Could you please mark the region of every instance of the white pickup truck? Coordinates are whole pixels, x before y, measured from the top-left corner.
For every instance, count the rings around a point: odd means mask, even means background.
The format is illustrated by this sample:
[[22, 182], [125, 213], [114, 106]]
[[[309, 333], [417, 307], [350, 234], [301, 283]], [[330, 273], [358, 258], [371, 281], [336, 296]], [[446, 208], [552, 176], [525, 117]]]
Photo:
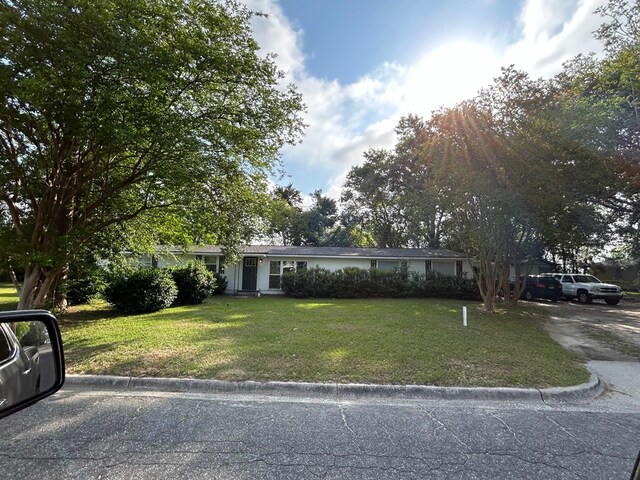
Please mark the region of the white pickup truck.
[[603, 299], [609, 305], [617, 305], [623, 296], [622, 288], [616, 285], [603, 283], [595, 277], [591, 275], [559, 273], [543, 274], [544, 276], [552, 276], [562, 283], [562, 292], [565, 297], [570, 300], [576, 297], [580, 303], [590, 304], [593, 299]]

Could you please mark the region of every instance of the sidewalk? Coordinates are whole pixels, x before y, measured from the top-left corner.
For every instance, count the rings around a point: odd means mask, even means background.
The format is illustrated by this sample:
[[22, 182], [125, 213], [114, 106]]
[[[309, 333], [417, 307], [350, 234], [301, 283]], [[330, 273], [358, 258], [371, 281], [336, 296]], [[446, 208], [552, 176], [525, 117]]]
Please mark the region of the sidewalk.
[[640, 362], [604, 361], [598, 361], [594, 360], [587, 363], [589, 370], [598, 376], [604, 384], [604, 396], [608, 401], [613, 402], [622, 407], [640, 407]]

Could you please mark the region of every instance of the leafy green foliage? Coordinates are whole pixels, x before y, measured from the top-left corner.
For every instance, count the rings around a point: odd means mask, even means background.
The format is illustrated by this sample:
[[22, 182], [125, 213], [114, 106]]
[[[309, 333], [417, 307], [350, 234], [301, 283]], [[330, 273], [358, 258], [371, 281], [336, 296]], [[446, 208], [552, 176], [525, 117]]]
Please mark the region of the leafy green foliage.
[[285, 187], [276, 187], [272, 196], [269, 214], [267, 218], [267, 233], [282, 245], [335, 246], [344, 244], [344, 233], [336, 227], [338, 216], [337, 201], [322, 195], [322, 190], [316, 190], [311, 196], [314, 204], [308, 209], [303, 211], [301, 192], [290, 184]]
[[120, 270], [111, 274], [104, 292], [104, 299], [120, 312], [129, 314], [154, 312], [169, 307], [176, 299], [178, 291], [175, 283], [168, 271], [154, 268], [145, 268], [134, 270]]
[[208, 271], [205, 265], [201, 262], [190, 262], [183, 266], [174, 267], [169, 270], [176, 285], [178, 290], [175, 303], [185, 305], [201, 304], [206, 298], [212, 296], [216, 290], [216, 278], [212, 272]]
[[437, 272], [430, 272], [426, 274], [413, 274], [411, 281], [415, 296], [420, 296], [438, 298], [453, 298], [469, 300], [481, 300], [481, 296], [476, 281], [472, 278], [443, 275]]
[[501, 75], [475, 98], [435, 112], [426, 120], [410, 115], [400, 120], [397, 128], [398, 140], [394, 150], [371, 150], [365, 153], [365, 161], [350, 170], [342, 192], [343, 216], [347, 216], [380, 247], [440, 246], [464, 251], [477, 262], [477, 280], [487, 311], [495, 311], [496, 292], [507, 281], [511, 264], [516, 268], [516, 278], [527, 274], [527, 263], [544, 255], [563, 269], [585, 269], [609, 241], [619, 241], [631, 259], [640, 254], [640, 2], [610, 0], [596, 10], [605, 19], [595, 36], [604, 43], [605, 57], [581, 56], [565, 64], [563, 71], [552, 80], [533, 79], [512, 67], [503, 68]]
[[213, 290], [213, 295], [219, 295], [223, 294], [226, 290], [228, 285], [228, 281], [225, 275], [218, 273], [214, 273], [215, 283], [214, 292]]
[[[98, 265], [96, 255], [96, 251], [91, 248], [85, 248], [81, 253], [75, 257], [73, 262], [70, 266], [68, 275], [61, 290], [66, 293], [66, 299], [69, 305], [78, 305], [87, 303], [104, 289], [104, 284], [105, 270]], [[97, 240], [91, 243], [91, 246], [97, 246]]]
[[67, 300], [69, 305], [79, 305], [88, 303], [98, 292], [98, 279], [94, 277], [90, 277], [88, 278], [75, 278], [67, 280], [66, 293]]
[[369, 150], [364, 154], [365, 162], [352, 168], [343, 187], [341, 198], [343, 209], [343, 222], [347, 225], [359, 224], [362, 232], [370, 235], [373, 245], [383, 248], [399, 248], [405, 246], [439, 248], [446, 233], [444, 226], [445, 213], [439, 200], [442, 186], [437, 184], [438, 164], [434, 155], [425, 155], [424, 151], [428, 146], [425, 141], [428, 137], [428, 123], [416, 115], [409, 115], [400, 119], [396, 129], [398, 141], [394, 150]]
[[239, 3], [208, 0], [117, 0], [106, 2], [79, 0], [70, 5], [60, 1], [17, 0], [0, 4], [0, 89], [3, 93], [0, 112], [0, 236], [3, 245], [11, 246], [0, 255], [2, 263], [26, 267], [19, 308], [45, 305], [74, 258], [88, 242], [107, 231], [127, 246], [153, 243], [180, 244], [202, 241], [224, 246], [232, 253], [235, 246], [255, 232], [255, 219], [264, 213], [267, 201], [266, 179], [277, 162], [281, 146], [298, 141], [303, 125], [299, 113], [304, 108], [296, 88], [282, 84], [284, 74], [278, 70], [271, 56], [262, 54], [249, 26], [253, 14]]
[[477, 285], [473, 279], [450, 277], [433, 272], [426, 275], [415, 274], [409, 275], [405, 267], [395, 271], [383, 271], [376, 269], [363, 269], [355, 267], [349, 267], [335, 271], [316, 267], [310, 269], [287, 272], [283, 275], [282, 284], [282, 289], [286, 295], [299, 298], [373, 298], [377, 297], [392, 298], [415, 297], [428, 297], [470, 299], [477, 300], [479, 296]]

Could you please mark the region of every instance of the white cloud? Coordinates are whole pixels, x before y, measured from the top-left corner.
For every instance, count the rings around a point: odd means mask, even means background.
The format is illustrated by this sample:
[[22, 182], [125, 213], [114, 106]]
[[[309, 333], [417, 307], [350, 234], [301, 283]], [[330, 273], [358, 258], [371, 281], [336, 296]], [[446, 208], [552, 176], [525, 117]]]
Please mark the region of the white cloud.
[[293, 81], [296, 75], [304, 69], [304, 61], [302, 31], [293, 27], [276, 0], [247, 0], [246, 4], [249, 9], [255, 12], [266, 14], [268, 16], [254, 16], [252, 22], [254, 37], [260, 46], [262, 52], [277, 54], [276, 65], [285, 72], [287, 81]]
[[[287, 80], [297, 84], [307, 106], [305, 121], [309, 126], [302, 144], [285, 149], [284, 156], [289, 171], [297, 174], [291, 181], [305, 192], [322, 187], [332, 198], [338, 198], [341, 186], [349, 169], [361, 161], [363, 152], [370, 148], [391, 148], [395, 139], [393, 130], [400, 116], [412, 113], [427, 116], [440, 105], [451, 105], [473, 95], [500, 73], [500, 67], [513, 64], [535, 76], [551, 76], [559, 71], [562, 63], [579, 53], [599, 49], [599, 44], [591, 37], [601, 20], [592, 12], [605, 0], [525, 0], [518, 19], [522, 36], [511, 45], [496, 45], [489, 39], [485, 42], [457, 41], [444, 43], [428, 51], [414, 65], [384, 64], [350, 84], [341, 84], [337, 80], [316, 78], [304, 69], [303, 32], [293, 26], [275, 0], [249, 0], [249, 9], [268, 13], [269, 18], [256, 18], [253, 23], [254, 33], [264, 52], [277, 52], [277, 65], [287, 72]], [[304, 172], [313, 188], [302, 185], [306, 179], [298, 172]]]
[[559, 72], [563, 63], [579, 53], [600, 52], [601, 46], [592, 35], [601, 22], [601, 18], [594, 14], [595, 9], [606, 1], [604, 0], [559, 1], [555, 0], [528, 0], [523, 7], [519, 20], [522, 25], [523, 36], [519, 41], [509, 47], [504, 54], [504, 65], [513, 64], [535, 76], [551, 76]]
[[404, 113], [420, 110], [415, 113], [426, 115], [436, 108], [443, 105], [448, 106], [475, 95], [480, 88], [488, 84], [499, 71], [500, 63], [497, 53], [487, 46], [468, 42], [455, 42], [442, 45], [430, 51], [415, 65], [409, 68], [404, 82], [401, 86], [402, 90], [402, 101], [399, 108]]

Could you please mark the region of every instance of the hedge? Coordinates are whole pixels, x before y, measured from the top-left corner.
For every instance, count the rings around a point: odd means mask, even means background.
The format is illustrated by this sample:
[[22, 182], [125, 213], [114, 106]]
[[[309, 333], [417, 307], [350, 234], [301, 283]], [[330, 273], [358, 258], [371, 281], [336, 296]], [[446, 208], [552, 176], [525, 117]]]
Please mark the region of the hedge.
[[474, 279], [446, 276], [432, 271], [426, 275], [422, 274], [409, 274], [405, 268], [398, 271], [383, 271], [376, 269], [365, 269], [350, 267], [335, 271], [331, 271], [320, 267], [315, 267], [310, 269], [284, 273], [282, 281], [282, 289], [286, 295], [298, 298], [312, 297], [325, 298], [413, 297], [430, 297], [480, 300], [481, 297], [476, 283]]

